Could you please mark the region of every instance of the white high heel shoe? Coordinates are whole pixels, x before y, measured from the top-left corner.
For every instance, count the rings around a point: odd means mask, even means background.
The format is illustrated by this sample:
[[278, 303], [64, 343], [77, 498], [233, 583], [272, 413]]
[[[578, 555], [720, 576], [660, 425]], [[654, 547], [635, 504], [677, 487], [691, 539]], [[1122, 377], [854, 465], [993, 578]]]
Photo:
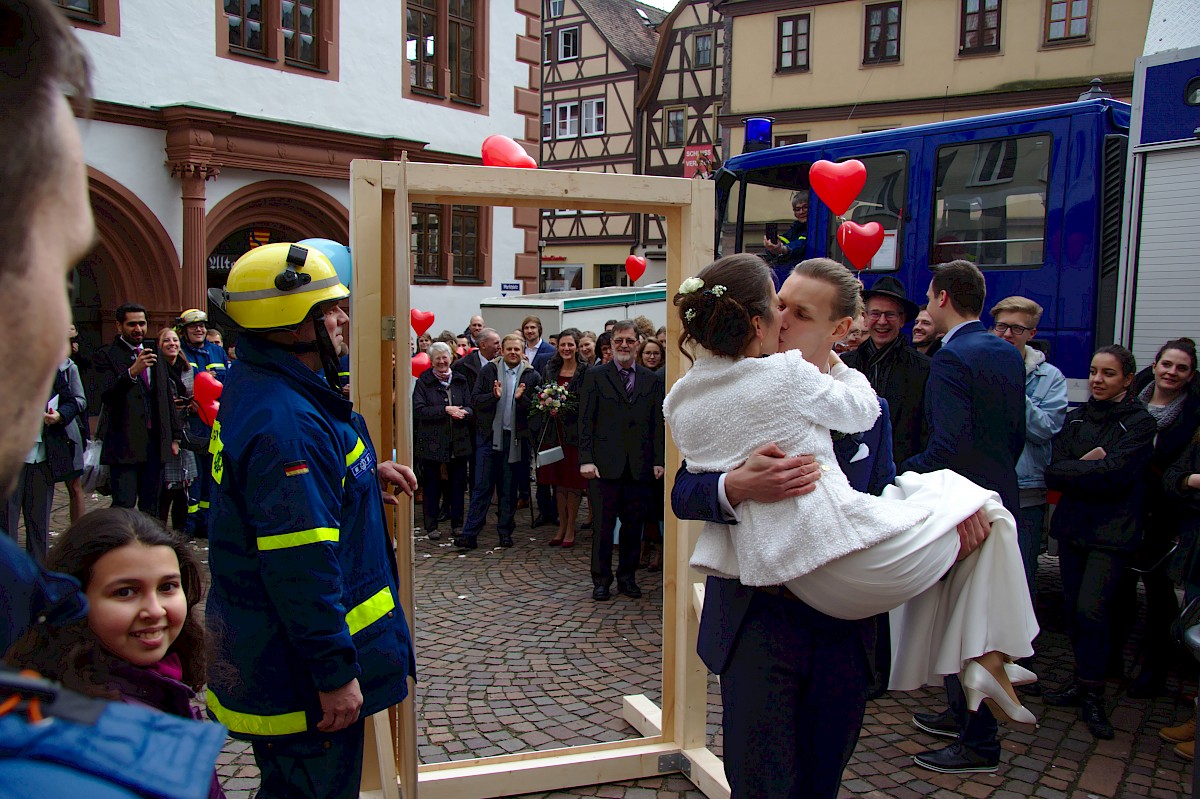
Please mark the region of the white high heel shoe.
[[1010, 683], [1014, 686], [1026, 685], [1034, 683], [1038, 681], [1037, 675], [1031, 671], [1015, 663], [1004, 663], [1004, 670], [1009, 679]]
[[1018, 702], [1012, 699], [991, 673], [976, 661], [971, 661], [962, 673], [962, 681], [969, 710], [973, 712], [977, 711], [982, 701], [987, 700], [990, 708], [998, 715], [1011, 722], [1035, 726], [1038, 720], [1030, 711]]

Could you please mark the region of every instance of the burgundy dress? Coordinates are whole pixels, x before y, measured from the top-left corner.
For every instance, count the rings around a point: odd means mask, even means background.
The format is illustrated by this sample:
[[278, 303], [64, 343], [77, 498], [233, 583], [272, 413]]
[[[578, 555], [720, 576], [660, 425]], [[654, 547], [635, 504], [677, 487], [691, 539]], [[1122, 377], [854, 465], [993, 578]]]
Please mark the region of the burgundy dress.
[[[564, 458], [557, 462], [537, 469], [537, 483], [552, 485], [579, 491], [588, 489], [588, 481], [580, 476], [577, 445], [562, 443]], [[551, 449], [565, 441], [563, 426], [577, 424], [577, 410], [556, 418], [554, 422], [558, 432], [557, 437], [553, 429], [547, 432], [545, 440], [542, 445], [542, 450]], [[556, 381], [559, 386], [567, 386], [574, 377], [558, 376]]]

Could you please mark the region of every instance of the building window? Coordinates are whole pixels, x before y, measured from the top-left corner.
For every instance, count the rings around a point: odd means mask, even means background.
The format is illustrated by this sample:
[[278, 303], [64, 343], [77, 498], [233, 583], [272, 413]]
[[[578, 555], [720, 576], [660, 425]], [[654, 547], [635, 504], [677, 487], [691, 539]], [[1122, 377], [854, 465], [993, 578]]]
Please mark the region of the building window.
[[873, 64], [895, 62], [900, 60], [899, 52], [900, 40], [901, 2], [891, 2], [866, 6], [863, 64]]
[[558, 105], [556, 111], [556, 138], [560, 139], [577, 137], [579, 133], [579, 102], [567, 102]]
[[478, 206], [413, 204], [411, 215], [410, 245], [413, 283], [443, 283], [476, 284], [485, 280], [483, 246], [485, 232], [483, 209]]
[[252, 62], [260, 65], [273, 63], [277, 68], [308, 72], [319, 71], [331, 79], [336, 79], [336, 19], [338, 15], [338, 1], [333, 0], [219, 0], [226, 27], [218, 29], [218, 55], [242, 60], [249, 56]]
[[774, 147], [780, 147], [794, 144], [807, 143], [809, 134], [803, 133], [797, 134], [786, 134], [774, 136]]
[[542, 137], [543, 141], [550, 140], [553, 134], [553, 107], [550, 105], [542, 105]]
[[713, 120], [712, 118], [714, 143], [719, 144], [723, 141], [723, 130], [720, 124], [720, 117], [722, 110], [722, 106], [718, 104], [713, 107]]
[[809, 34], [810, 14], [797, 15], [781, 17], [777, 19], [777, 64], [776, 71], [808, 71], [810, 67], [809, 62]]
[[713, 62], [713, 34], [709, 33], [697, 34], [694, 38], [694, 66], [699, 68], [702, 67], [711, 67]]
[[548, 0], [548, 18], [555, 19], [562, 17], [564, 12], [564, 0]]
[[54, 3], [68, 12], [68, 16], [86, 19], [96, 22], [101, 22], [100, 11], [100, 4], [99, 0], [54, 0]]
[[1066, 41], [1086, 40], [1090, 36], [1089, 24], [1090, 0], [1047, 0], [1047, 17], [1046, 39], [1047, 43]]
[[587, 136], [605, 134], [605, 99], [587, 99], [582, 102], [582, 135]]
[[543, 64], [550, 64], [553, 60], [553, 32], [548, 32], [543, 34]]
[[228, 39], [230, 47], [263, 55], [267, 55], [267, 36], [264, 30], [263, 7], [263, 0], [224, 0], [225, 11], [228, 25]]
[[667, 108], [664, 123], [664, 144], [668, 146], [680, 146], [684, 144], [686, 121], [686, 108]]
[[485, 32], [482, 27], [486, 18], [486, 0], [406, 0], [406, 59], [409, 67], [408, 86], [415, 98], [436, 98], [451, 102], [478, 105], [481, 101], [482, 72], [486, 70]]
[[572, 60], [578, 58], [579, 52], [579, 28], [577, 27], [563, 29], [559, 31], [558, 56], [558, 61]]
[[962, 0], [961, 7], [960, 54], [995, 52], [1000, 50], [1000, 0]]
[[313, 66], [317, 66], [318, 54], [315, 35], [318, 30], [316, 0], [281, 0], [281, 27], [284, 37], [284, 53], [286, 59]]

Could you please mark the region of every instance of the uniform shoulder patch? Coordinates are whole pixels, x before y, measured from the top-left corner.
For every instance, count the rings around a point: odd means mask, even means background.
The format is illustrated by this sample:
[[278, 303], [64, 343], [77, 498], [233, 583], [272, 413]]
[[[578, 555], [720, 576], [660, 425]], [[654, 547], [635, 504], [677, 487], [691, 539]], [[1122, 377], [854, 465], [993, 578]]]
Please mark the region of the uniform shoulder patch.
[[285, 477], [295, 477], [305, 475], [309, 473], [309, 468], [307, 462], [303, 460], [299, 460], [284, 464]]

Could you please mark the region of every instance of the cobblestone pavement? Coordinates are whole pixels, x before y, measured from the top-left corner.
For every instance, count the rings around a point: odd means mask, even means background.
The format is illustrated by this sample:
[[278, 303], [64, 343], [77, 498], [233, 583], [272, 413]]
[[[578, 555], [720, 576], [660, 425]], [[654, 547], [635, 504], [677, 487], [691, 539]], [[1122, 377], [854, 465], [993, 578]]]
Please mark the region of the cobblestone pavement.
[[[575, 549], [547, 548], [551, 528], [530, 529], [528, 511], [519, 511], [515, 548], [492, 551], [486, 530], [480, 549], [462, 555], [444, 541], [434, 543], [417, 534], [418, 726], [420, 757], [427, 763], [638, 737], [620, 715], [621, 696], [642, 692], [657, 702], [660, 692], [662, 577], [639, 573], [643, 599], [592, 603], [588, 567], [590, 533], [584, 531]], [[1025, 699], [1041, 722], [1035, 733], [1001, 730], [1002, 762], [997, 773], [961, 776], [936, 774], [914, 766], [910, 756], [942, 742], [910, 727], [911, 713], [943, 708], [940, 689], [891, 694], [870, 703], [857, 749], [845, 774], [840, 797], [934, 797], [1078, 799], [1187, 796], [1192, 768], [1156, 736], [1160, 728], [1188, 718], [1192, 671], [1176, 665], [1166, 695], [1153, 701], [1129, 699], [1115, 682], [1108, 687], [1109, 709], [1117, 734], [1113, 741], [1096, 742], [1072, 710], [1046, 707], [1036, 698]], [[1038, 614], [1044, 630], [1038, 640], [1035, 667], [1045, 685], [1058, 687], [1070, 677], [1071, 661], [1058, 604], [1057, 561], [1044, 555], [1041, 562]], [[677, 774], [628, 782], [525, 795], [525, 799], [608, 797], [612, 799], [699, 799], [703, 795], [685, 778]], [[252, 799], [259, 779], [247, 744], [230, 740], [217, 764], [228, 799]], [[715, 679], [709, 679], [709, 745], [720, 754], [720, 706]], [[56, 495], [52, 530], [66, 527], [65, 494]], [[1125, 661], [1134, 670], [1131, 650]]]

